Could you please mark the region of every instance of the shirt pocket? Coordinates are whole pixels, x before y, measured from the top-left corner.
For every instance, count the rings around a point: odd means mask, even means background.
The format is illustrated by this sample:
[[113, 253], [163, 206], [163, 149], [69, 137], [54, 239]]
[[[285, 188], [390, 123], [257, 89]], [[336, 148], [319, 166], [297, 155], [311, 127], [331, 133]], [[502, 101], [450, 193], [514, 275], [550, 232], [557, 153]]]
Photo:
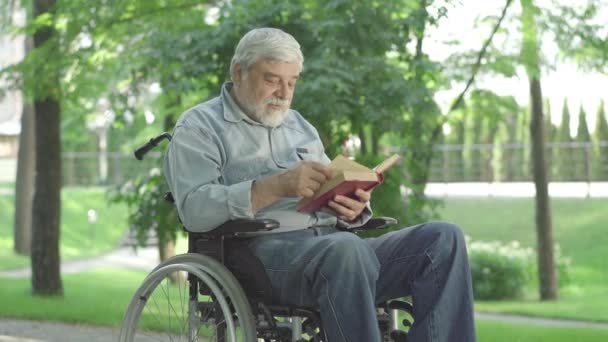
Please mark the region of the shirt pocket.
[[296, 156], [299, 161], [310, 161], [323, 162], [323, 149], [320, 142], [313, 142], [301, 145], [295, 148], [295, 152]]
[[224, 178], [227, 186], [229, 185], [247, 181], [257, 179], [269, 172], [267, 164], [267, 158], [255, 158], [244, 160], [236, 161], [227, 165], [224, 170]]

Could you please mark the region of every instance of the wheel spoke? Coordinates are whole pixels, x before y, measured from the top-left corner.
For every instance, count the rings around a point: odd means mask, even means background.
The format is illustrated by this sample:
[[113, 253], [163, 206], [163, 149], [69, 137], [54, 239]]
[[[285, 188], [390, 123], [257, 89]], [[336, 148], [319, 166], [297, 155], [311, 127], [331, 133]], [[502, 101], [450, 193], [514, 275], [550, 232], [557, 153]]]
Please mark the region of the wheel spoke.
[[[219, 341], [232, 340], [231, 336], [236, 336], [238, 341], [250, 340], [255, 337], [255, 322], [247, 299], [237, 281], [224, 266], [205, 256], [188, 254], [174, 257], [160, 265], [145, 279], [128, 308], [121, 334], [121, 342], [131, 342], [136, 332], [141, 336], [156, 341]], [[196, 295], [190, 298], [190, 281], [196, 281], [203, 291], [196, 290]], [[188, 281], [180, 281], [180, 272], [188, 274]], [[177, 283], [172, 280], [176, 274], [178, 278]], [[245, 326], [243, 326], [243, 312], [245, 316]]]

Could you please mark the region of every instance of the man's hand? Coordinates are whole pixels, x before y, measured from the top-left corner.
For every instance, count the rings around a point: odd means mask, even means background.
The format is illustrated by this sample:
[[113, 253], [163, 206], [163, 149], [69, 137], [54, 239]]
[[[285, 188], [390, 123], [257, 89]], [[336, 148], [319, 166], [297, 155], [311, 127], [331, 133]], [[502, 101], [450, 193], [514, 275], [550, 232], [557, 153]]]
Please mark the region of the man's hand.
[[317, 190], [329, 179], [330, 179], [332, 174], [330, 169], [326, 166], [320, 163], [311, 161], [301, 161], [296, 168], [289, 170], [278, 175], [280, 187], [280, 194], [284, 197], [312, 197]]
[[256, 212], [260, 209], [268, 206], [284, 197], [312, 197], [315, 191], [332, 176], [331, 170], [326, 166], [320, 163], [311, 161], [302, 161], [294, 168], [284, 172], [268, 177], [257, 180], [253, 183], [251, 198], [253, 211]]
[[368, 191], [365, 191], [361, 189], [356, 189], [355, 194], [359, 199], [353, 199], [349, 197], [341, 195], [336, 195], [333, 200], [328, 201], [328, 206], [336, 212], [338, 216], [341, 220], [349, 222], [353, 221], [358, 218], [365, 208], [367, 203], [371, 198], [371, 194], [372, 190]]

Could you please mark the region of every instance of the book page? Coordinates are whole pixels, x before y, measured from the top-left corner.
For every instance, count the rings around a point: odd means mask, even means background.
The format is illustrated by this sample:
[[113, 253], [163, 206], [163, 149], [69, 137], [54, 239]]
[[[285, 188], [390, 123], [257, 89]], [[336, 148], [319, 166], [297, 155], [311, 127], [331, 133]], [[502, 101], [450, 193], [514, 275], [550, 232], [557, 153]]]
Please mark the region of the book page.
[[372, 171], [367, 167], [362, 165], [342, 155], [339, 155], [334, 158], [334, 160], [330, 163], [329, 168], [333, 170], [347, 170], [368, 171]]
[[394, 153], [393, 155], [386, 159], [373, 169], [376, 172], [381, 174], [402, 158], [398, 155]]

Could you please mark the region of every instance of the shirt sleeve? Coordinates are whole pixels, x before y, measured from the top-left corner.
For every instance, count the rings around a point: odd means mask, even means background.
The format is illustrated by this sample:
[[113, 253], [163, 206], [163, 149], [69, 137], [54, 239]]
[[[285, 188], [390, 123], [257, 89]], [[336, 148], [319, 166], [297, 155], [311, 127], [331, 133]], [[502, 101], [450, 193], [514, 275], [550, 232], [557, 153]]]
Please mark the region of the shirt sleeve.
[[253, 180], [246, 181], [224, 186], [222, 176], [222, 156], [219, 142], [213, 138], [212, 134], [202, 129], [183, 125], [178, 125], [175, 130], [164, 162], [165, 177], [176, 201], [176, 205], [182, 222], [189, 231], [200, 232], [210, 231], [228, 220], [254, 217], [251, 201], [251, 188]]

